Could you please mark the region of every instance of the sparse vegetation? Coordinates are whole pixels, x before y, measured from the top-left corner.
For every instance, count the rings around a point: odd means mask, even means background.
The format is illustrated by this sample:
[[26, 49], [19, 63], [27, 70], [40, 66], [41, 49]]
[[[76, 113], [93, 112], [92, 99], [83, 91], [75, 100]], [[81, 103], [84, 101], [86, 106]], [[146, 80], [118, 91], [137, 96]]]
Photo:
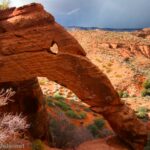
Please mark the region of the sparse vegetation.
[[104, 127], [105, 123], [106, 122], [102, 119], [96, 119], [95, 121], [94, 119], [94, 124], [99, 128], [97, 129], [102, 129]]
[[85, 112], [80, 112], [79, 115], [79, 119], [85, 119], [87, 116]]
[[136, 112], [137, 117], [141, 119], [147, 118], [148, 114], [148, 109], [145, 107], [139, 107]]
[[98, 119], [94, 120], [94, 123], [89, 125], [88, 127], [87, 125], [87, 127], [94, 137], [97, 138], [101, 136], [100, 133], [100, 132], [103, 128], [105, 124], [104, 120], [102, 119]]
[[150, 87], [149, 89], [145, 89], [142, 91], [142, 95], [143, 97], [148, 96], [150, 96]]
[[64, 100], [65, 99], [64, 96], [62, 96], [59, 92], [55, 92], [57, 93], [54, 93], [53, 97], [58, 100]]
[[118, 93], [120, 98], [125, 98], [129, 97], [129, 93], [126, 91], [119, 91]]
[[94, 124], [92, 124], [87, 127], [87, 128], [92, 134], [95, 138], [98, 138], [99, 136], [99, 131], [98, 127]]
[[143, 87], [146, 89], [150, 89], [150, 79], [148, 79], [143, 83]]
[[[14, 141], [18, 139], [20, 139], [20, 137], [27, 128], [29, 128], [29, 124], [27, 124], [26, 120], [27, 119], [20, 114], [18, 115], [6, 114], [8, 113], [3, 114], [2, 115], [0, 111], [1, 118], [0, 116], [0, 144], [8, 143], [9, 141], [9, 143]], [[0, 93], [0, 107], [7, 105], [9, 102], [13, 102], [14, 101], [10, 98], [15, 95], [15, 92], [11, 90], [13, 89], [7, 89], [9, 90], [4, 91], [6, 90], [1, 90]]]
[[32, 150], [44, 150], [44, 148], [43, 144], [41, 140], [37, 139], [38, 140], [33, 141], [32, 146]]
[[147, 79], [143, 84], [144, 89], [141, 94], [142, 94], [143, 97], [148, 96], [150, 96], [150, 79]]
[[53, 97], [49, 96], [46, 96], [46, 104], [50, 107], [54, 107], [55, 105], [54, 100], [53, 102]]
[[82, 112], [78, 113], [72, 110], [68, 110], [66, 113], [67, 116], [71, 118], [78, 119], [85, 119], [86, 117], [86, 113]]
[[70, 106], [65, 102], [63, 101], [55, 101], [55, 105], [59, 107], [64, 111], [66, 111], [71, 110]]
[[71, 118], [78, 119], [78, 115], [75, 111], [71, 110], [68, 110], [66, 113], [67, 116]]
[[85, 141], [93, 139], [93, 137], [91, 133], [86, 128], [82, 128], [78, 127], [78, 128], [74, 125], [70, 123], [64, 115], [61, 115], [60, 117], [56, 119], [52, 119], [50, 122], [49, 129], [49, 133], [52, 137], [52, 143], [51, 140], [49, 144], [54, 147], [63, 148], [70, 148], [78, 146], [80, 144]]

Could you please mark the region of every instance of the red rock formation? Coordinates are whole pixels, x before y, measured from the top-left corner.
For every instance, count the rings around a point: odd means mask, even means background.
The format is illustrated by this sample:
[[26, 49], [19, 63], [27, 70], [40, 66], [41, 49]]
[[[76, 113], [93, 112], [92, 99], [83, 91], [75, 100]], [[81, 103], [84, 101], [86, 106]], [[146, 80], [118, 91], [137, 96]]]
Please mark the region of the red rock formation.
[[139, 45], [137, 44], [133, 45], [127, 44], [115, 43], [111, 43], [107, 42], [109, 43], [103, 43], [100, 45], [104, 48], [116, 49], [115, 50], [117, 49], [121, 51], [120, 52], [123, 56], [125, 52], [127, 54], [130, 56], [143, 55], [148, 58], [150, 58], [150, 45]]
[[[43, 76], [48, 78], [53, 81], [65, 86], [70, 89], [82, 100], [90, 105], [92, 109], [98, 113], [102, 113], [109, 122], [112, 127], [118, 136], [128, 143], [137, 150], [141, 150], [146, 142], [147, 137], [147, 133], [146, 126], [141, 122], [137, 119], [133, 111], [121, 102], [119, 97], [117, 93], [114, 89], [109, 80], [96, 66], [91, 63], [89, 59], [85, 57], [85, 52], [79, 44], [65, 29], [55, 22], [54, 18], [44, 10], [42, 6], [38, 4], [33, 4], [16, 9], [15, 8], [0, 12], [2, 14], [0, 17], [0, 32], [1, 30], [0, 39], [0, 71], [1, 73], [0, 82], [4, 82], [28, 80], [35, 77], [39, 76]], [[58, 47], [58, 53], [53, 53], [49, 48], [56, 43]]]
[[[43, 100], [44, 98], [40, 87], [37, 79], [35, 78], [30, 78], [32, 79], [22, 81], [8, 82], [6, 82], [0, 83], [0, 89], [7, 89], [11, 88], [17, 93], [11, 98], [14, 100], [7, 105], [2, 107], [0, 107], [0, 111], [3, 112], [8, 112], [16, 114], [17, 113], [23, 113], [23, 115], [28, 116], [28, 120], [30, 123], [31, 129], [30, 127], [30, 132], [34, 138], [41, 138], [46, 137], [46, 134], [48, 126], [48, 117], [43, 104]], [[40, 121], [40, 125], [39, 123]]]

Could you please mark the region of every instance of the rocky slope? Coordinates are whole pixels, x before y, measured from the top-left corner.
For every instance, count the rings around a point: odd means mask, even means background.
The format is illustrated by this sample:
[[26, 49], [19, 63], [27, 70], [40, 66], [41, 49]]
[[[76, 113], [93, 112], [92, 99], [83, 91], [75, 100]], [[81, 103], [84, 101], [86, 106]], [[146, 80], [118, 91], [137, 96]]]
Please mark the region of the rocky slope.
[[[139, 48], [143, 45], [143, 47], [149, 47], [150, 43], [150, 41], [146, 39], [141, 38], [135, 35], [134, 36], [132, 32], [115, 32], [96, 30], [84, 31], [86, 30], [81, 30], [75, 29], [77, 30], [71, 30], [69, 31], [80, 43], [87, 53], [87, 57], [97, 66], [108, 76], [116, 90], [119, 91], [126, 91], [128, 92], [130, 96], [137, 95], [135, 96], [139, 96], [141, 95], [142, 85], [145, 79], [149, 77], [150, 76], [150, 72], [149, 68], [150, 66], [149, 55], [144, 55]], [[149, 54], [149, 49], [148, 52]]]

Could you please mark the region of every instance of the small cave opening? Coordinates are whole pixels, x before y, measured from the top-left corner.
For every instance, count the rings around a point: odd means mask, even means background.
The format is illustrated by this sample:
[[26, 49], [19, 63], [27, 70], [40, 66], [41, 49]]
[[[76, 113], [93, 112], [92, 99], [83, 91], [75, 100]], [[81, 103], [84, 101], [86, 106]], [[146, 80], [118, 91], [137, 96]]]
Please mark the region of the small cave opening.
[[59, 47], [58, 44], [54, 41], [53, 40], [50, 47], [50, 51], [51, 53], [56, 55], [56, 53], [57, 55], [59, 51]]

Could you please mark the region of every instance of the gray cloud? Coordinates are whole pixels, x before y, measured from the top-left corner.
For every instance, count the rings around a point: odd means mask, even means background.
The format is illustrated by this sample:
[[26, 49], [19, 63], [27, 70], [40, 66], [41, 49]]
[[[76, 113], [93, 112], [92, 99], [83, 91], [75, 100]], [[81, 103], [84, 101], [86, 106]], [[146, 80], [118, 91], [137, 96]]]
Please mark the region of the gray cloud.
[[39, 2], [43, 4], [45, 6], [46, 10], [53, 14], [58, 22], [63, 25], [68, 26], [91, 26], [117, 28], [136, 28], [149, 27], [150, 25], [150, 0], [32, 0], [13, 0], [13, 5], [20, 3], [20, 5], [35, 1], [35, 2]]

